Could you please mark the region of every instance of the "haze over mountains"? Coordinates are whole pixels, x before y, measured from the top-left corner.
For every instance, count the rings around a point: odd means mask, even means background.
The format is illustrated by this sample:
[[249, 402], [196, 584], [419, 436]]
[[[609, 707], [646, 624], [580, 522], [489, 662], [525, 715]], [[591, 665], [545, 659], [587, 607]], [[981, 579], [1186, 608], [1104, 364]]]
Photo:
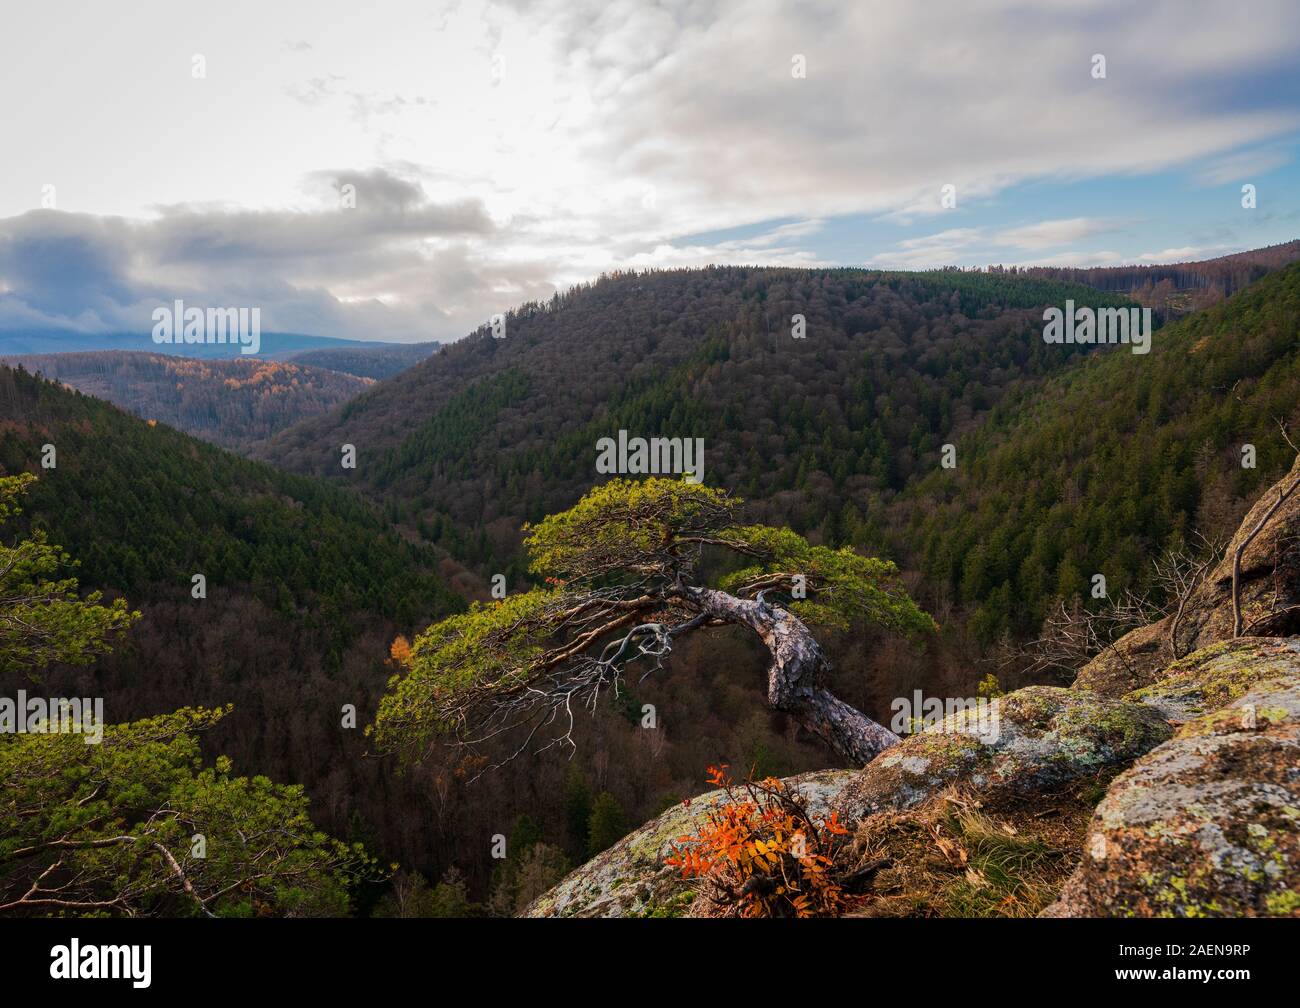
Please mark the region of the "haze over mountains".
[[164, 423], [227, 448], [244, 452], [259, 440], [348, 400], [378, 379], [395, 374], [435, 352], [438, 343], [411, 344], [361, 343], [337, 346], [330, 344], [312, 350], [283, 350], [268, 354], [215, 356], [116, 350], [17, 354], [0, 360], [58, 381], [118, 405], [147, 420]]
[[[243, 354], [238, 342], [208, 343], [155, 343], [149, 331], [135, 332], [101, 332], [51, 328], [0, 329], [0, 356], [114, 350], [176, 354], [181, 356], [222, 358], [255, 355]], [[261, 357], [332, 347], [371, 347], [384, 346], [359, 340], [340, 340], [335, 338], [292, 333], [265, 332], [261, 334]]]

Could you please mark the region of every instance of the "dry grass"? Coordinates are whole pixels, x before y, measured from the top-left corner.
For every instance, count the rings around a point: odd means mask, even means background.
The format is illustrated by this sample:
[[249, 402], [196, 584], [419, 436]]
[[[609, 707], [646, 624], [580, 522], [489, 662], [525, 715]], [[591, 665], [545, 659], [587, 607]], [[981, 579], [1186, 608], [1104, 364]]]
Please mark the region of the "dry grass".
[[851, 853], [852, 865], [859, 866], [887, 860], [889, 866], [876, 872], [872, 887], [873, 897], [862, 913], [872, 916], [1033, 917], [1053, 900], [1077, 864], [1094, 795], [1088, 792], [1051, 796], [1027, 809], [1023, 801], [1008, 803], [1005, 808], [987, 807], [971, 795], [951, 788], [915, 810], [873, 815], [858, 828]]

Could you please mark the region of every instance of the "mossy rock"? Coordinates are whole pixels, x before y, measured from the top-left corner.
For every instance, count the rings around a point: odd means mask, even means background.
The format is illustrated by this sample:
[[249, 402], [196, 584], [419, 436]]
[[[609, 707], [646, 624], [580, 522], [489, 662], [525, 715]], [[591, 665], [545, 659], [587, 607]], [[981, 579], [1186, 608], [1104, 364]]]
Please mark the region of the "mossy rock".
[[1292, 682], [1300, 682], [1300, 639], [1244, 637], [1217, 643], [1196, 652], [1169, 666], [1158, 682], [1129, 693], [1124, 699], [1152, 705], [1171, 721], [1184, 722], [1216, 711], [1250, 691], [1262, 689], [1268, 686], [1283, 687]]
[[[723, 791], [713, 791], [692, 799], [689, 806], [677, 804], [580, 867], [528, 907], [521, 917], [654, 917], [681, 916], [688, 912], [695, 890], [680, 878], [680, 870], [663, 865], [678, 837], [695, 832], [708, 809], [726, 799]], [[797, 790], [807, 800], [810, 813], [815, 816], [829, 815], [830, 800], [857, 775], [855, 770], [826, 770], [786, 778], [786, 786]]]
[[1184, 724], [1173, 739], [1155, 749], [1114, 781], [1092, 818], [1081, 865], [1044, 916], [1154, 916], [1177, 917], [1232, 916], [1300, 916], [1300, 681], [1281, 686], [1270, 684], [1244, 693], [1225, 707]]
[[960, 714], [952, 716], [930, 730], [906, 737], [901, 743], [881, 753], [844, 788], [832, 804], [843, 821], [857, 821], [881, 810], [912, 808], [951, 784], [960, 784], [977, 794], [1014, 794], [1031, 796], [1036, 792], [1118, 771], [1171, 736], [1171, 728], [1154, 708], [1064, 688], [1032, 686], [996, 699], [982, 728], [996, 727], [996, 731], [976, 736]]

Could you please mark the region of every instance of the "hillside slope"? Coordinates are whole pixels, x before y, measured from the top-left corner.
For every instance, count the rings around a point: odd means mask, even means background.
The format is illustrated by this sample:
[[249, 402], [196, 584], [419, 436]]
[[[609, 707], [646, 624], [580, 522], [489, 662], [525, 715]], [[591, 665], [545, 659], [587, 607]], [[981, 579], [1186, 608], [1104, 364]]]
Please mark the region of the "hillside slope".
[[[957, 437], [957, 468], [929, 472], [889, 506], [893, 543], [917, 563], [931, 591], [943, 587], [956, 602], [974, 607], [973, 627], [987, 641], [1003, 630], [1033, 631], [1055, 596], [1083, 595], [1093, 573], [1105, 573], [1111, 595], [1147, 587], [1151, 558], [1200, 532], [1213, 537], [1229, 535], [1260, 488], [1285, 472], [1293, 457], [1276, 421], [1300, 427], [1300, 263], [1268, 276], [1219, 305], [1159, 330], [1150, 355], [1097, 354], [1045, 382], [1032, 393], [995, 407], [984, 424]], [[1243, 468], [1243, 445], [1255, 447], [1255, 468]]]
[[[83, 587], [124, 594], [144, 616], [113, 654], [88, 668], [50, 670], [41, 688], [56, 695], [103, 696], [107, 720], [119, 723], [187, 706], [235, 703], [235, 712], [211, 735], [211, 750], [227, 753], [249, 771], [308, 786], [317, 820], [338, 835], [368, 831], [382, 851], [410, 856], [412, 822], [400, 810], [412, 807], [418, 784], [394, 785], [380, 762], [364, 759], [365, 742], [360, 733], [389, 673], [383, 661], [392, 637], [460, 608], [462, 602], [442, 585], [432, 552], [395, 537], [372, 507], [345, 489], [250, 462], [161, 425], [152, 426], [107, 403], [0, 366], [0, 474], [34, 472], [39, 478], [24, 502], [17, 529], [40, 528], [81, 563], [76, 573]], [[357, 706], [356, 730], [342, 728], [345, 703]], [[194, 574], [206, 577], [206, 598], [192, 597]], [[42, 468], [46, 445], [53, 445], [55, 468]], [[4, 696], [31, 683], [0, 682]]]
[[[940, 445], [969, 428], [1012, 387], [1064, 366], [1079, 347], [1046, 347], [1041, 338], [1041, 307], [1072, 297], [1082, 304], [1126, 303], [1086, 287], [969, 273], [887, 274], [862, 271], [727, 268], [617, 275], [508, 315], [504, 340], [481, 331], [328, 414], [284, 432], [256, 450], [257, 456], [284, 467], [347, 480], [385, 502], [399, 518], [483, 569], [503, 570], [516, 553], [519, 525], [570, 505], [601, 476], [596, 471], [596, 440], [625, 429], [631, 434], [704, 438], [706, 480], [753, 499], [757, 520], [782, 522], [825, 539], [863, 539], [873, 497], [892, 494], [932, 464]], [[344, 442], [358, 446], [358, 469], [340, 473], [335, 459]], [[790, 331], [795, 314], [804, 317], [807, 337], [796, 340]]]
[[[335, 835], [364, 840], [375, 853], [436, 878], [453, 865], [466, 874], [476, 896], [485, 895], [498, 865], [482, 838], [509, 831], [520, 817], [578, 858], [588, 849], [586, 814], [572, 812], [600, 795], [631, 817], [643, 818], [695, 791], [699, 768], [722, 754], [779, 771], [817, 765], [826, 755], [812, 740], [798, 738], [768, 712], [754, 646], [724, 635], [679, 649], [680, 663], [580, 724], [581, 754], [518, 763], [473, 782], [477, 765], [455, 748], [435, 746], [423, 763], [398, 777], [392, 760], [371, 758], [363, 732], [394, 669], [386, 660], [397, 634], [411, 635], [462, 604], [443, 587], [448, 566], [427, 547], [395, 537], [381, 513], [348, 488], [253, 463], [161, 425], [152, 426], [107, 403], [12, 369], [0, 368], [0, 473], [31, 471], [39, 475], [20, 520], [42, 528], [79, 561], [82, 587], [123, 591], [144, 616], [114, 653], [88, 668], [50, 670], [40, 688], [54, 695], [103, 696], [108, 719], [121, 722], [189, 705], [236, 705], [208, 740], [209, 752], [229, 754], [243, 770], [306, 786], [315, 820]], [[639, 728], [642, 703], [654, 704], [666, 729], [651, 740]], [[195, 572], [207, 577], [207, 599], [190, 597]], [[39, 468], [45, 444], [56, 446], [56, 469]], [[0, 681], [5, 696], [31, 684]], [[698, 669], [716, 661], [716, 673], [701, 679]], [[865, 683], [851, 660], [843, 674]], [[357, 709], [346, 728], [347, 704]]]
[[344, 402], [372, 384], [372, 380], [319, 367], [249, 358], [223, 360], [190, 358], [164, 354], [107, 351], [86, 353], [51, 354], [16, 357], [3, 361], [113, 403], [145, 419], [158, 421], [231, 450], [242, 451], [257, 441]]
[[[509, 318], [505, 340], [478, 334], [328, 414], [282, 433], [257, 450], [280, 465], [347, 479], [386, 504], [392, 514], [480, 570], [511, 573], [520, 524], [569, 505], [595, 481], [596, 440], [624, 429], [631, 435], [703, 437], [706, 481], [746, 497], [754, 520], [789, 525], [815, 540], [845, 543], [894, 558], [916, 573], [918, 597], [986, 648], [1004, 633], [1034, 633], [1056, 596], [1080, 595], [1093, 573], [1106, 573], [1112, 593], [1147, 587], [1151, 558], [1201, 532], [1228, 533], [1260, 485], [1288, 462], [1277, 418], [1300, 424], [1296, 347], [1300, 264], [1292, 264], [1239, 291], [1225, 302], [1159, 330], [1147, 356], [1107, 347], [1090, 354], [1042, 342], [1042, 306], [1096, 294], [1003, 274], [870, 274], [859, 271], [703, 270], [616, 277]], [[341, 474], [333, 460], [342, 442], [358, 445], [359, 469]], [[787, 319], [806, 315], [808, 338], [792, 340]], [[1256, 469], [1241, 468], [1244, 443], [1256, 445]], [[956, 445], [956, 468], [941, 467], [940, 448]]]

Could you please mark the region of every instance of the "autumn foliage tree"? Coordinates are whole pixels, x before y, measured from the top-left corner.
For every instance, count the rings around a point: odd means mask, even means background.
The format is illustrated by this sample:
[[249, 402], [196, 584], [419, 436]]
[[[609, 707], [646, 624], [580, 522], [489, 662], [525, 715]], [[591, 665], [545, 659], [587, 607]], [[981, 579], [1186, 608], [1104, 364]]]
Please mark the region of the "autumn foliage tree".
[[[766, 644], [770, 657], [767, 679], [769, 703], [821, 737], [844, 762], [862, 765], [898, 738], [835, 696], [823, 685], [829, 664], [808, 624], [842, 627], [858, 615], [886, 628], [917, 635], [935, 626], [902, 589], [893, 563], [861, 556], [851, 549], [814, 546], [789, 529], [739, 524], [739, 501], [718, 489], [658, 477], [643, 481], [615, 480], [593, 489], [575, 506], [525, 529], [531, 571], [548, 585], [475, 608], [431, 626], [414, 641], [404, 670], [392, 679], [372, 729], [381, 749], [419, 750], [447, 733], [470, 745], [504, 736], [511, 754], [571, 744], [575, 715], [620, 688], [629, 669], [640, 664], [647, 674], [661, 665], [682, 635], [724, 625], [745, 627]], [[711, 586], [701, 574], [704, 550], [731, 551], [746, 563]]]

